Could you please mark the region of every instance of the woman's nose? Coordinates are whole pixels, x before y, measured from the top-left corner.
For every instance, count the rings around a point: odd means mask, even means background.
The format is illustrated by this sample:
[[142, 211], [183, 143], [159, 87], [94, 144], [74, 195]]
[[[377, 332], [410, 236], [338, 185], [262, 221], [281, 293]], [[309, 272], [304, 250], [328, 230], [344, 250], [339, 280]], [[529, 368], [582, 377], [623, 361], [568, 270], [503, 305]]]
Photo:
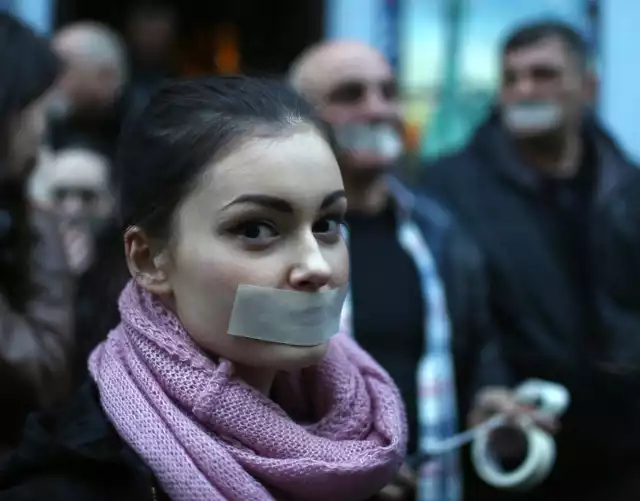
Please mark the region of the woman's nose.
[[292, 289], [307, 292], [315, 292], [327, 285], [330, 280], [331, 274], [331, 268], [324, 256], [316, 239], [312, 236], [312, 241], [307, 242], [303, 245], [296, 263], [291, 269], [289, 277], [289, 284]]

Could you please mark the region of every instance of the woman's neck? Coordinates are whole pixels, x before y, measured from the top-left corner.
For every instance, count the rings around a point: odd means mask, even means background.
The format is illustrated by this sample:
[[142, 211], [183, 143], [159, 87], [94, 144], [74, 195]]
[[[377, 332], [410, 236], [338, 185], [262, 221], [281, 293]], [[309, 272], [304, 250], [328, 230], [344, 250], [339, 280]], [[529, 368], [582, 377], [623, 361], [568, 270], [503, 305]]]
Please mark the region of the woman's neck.
[[271, 369], [256, 368], [238, 364], [234, 364], [234, 374], [246, 383], [267, 397], [270, 395], [276, 371]]

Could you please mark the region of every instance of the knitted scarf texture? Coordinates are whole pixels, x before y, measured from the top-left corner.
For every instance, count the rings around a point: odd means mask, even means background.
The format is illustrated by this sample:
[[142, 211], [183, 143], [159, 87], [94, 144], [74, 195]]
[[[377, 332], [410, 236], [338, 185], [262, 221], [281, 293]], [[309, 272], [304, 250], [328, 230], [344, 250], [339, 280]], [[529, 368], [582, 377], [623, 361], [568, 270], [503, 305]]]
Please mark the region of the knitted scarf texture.
[[355, 501], [368, 498], [392, 480], [404, 457], [407, 430], [402, 401], [394, 384], [386, 373], [348, 336], [339, 334], [332, 339], [325, 357], [315, 366], [297, 371], [277, 373], [269, 399], [233, 375], [233, 363], [224, 359], [212, 360], [193, 342], [176, 317], [155, 298], [131, 281], [120, 296], [121, 324], [93, 352], [89, 361], [90, 372], [99, 389], [102, 408], [120, 435], [151, 469], [167, 494], [176, 501], [265, 501], [270, 500], [321, 501]]

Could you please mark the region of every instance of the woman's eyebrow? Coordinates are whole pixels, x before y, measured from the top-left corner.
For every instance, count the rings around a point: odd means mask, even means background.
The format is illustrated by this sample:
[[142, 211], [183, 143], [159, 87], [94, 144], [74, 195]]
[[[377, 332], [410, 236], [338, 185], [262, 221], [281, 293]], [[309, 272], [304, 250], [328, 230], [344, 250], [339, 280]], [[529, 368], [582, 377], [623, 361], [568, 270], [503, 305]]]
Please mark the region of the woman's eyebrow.
[[346, 198], [346, 194], [344, 190], [337, 190], [325, 196], [322, 202], [320, 208], [324, 209], [332, 205], [341, 199]]
[[[279, 212], [288, 213], [293, 213], [293, 207], [291, 203], [281, 198], [264, 194], [245, 194], [240, 196], [239, 196], [223, 207], [223, 211], [234, 205], [243, 204], [248, 204], [259, 205]], [[325, 196], [321, 204], [321, 209], [324, 209], [332, 205], [342, 198], [346, 198], [346, 194], [344, 190], [337, 190]]]
[[242, 204], [250, 204], [259, 205], [280, 212], [293, 213], [293, 207], [289, 202], [281, 198], [263, 194], [245, 194], [236, 198], [222, 208], [225, 210], [233, 205]]

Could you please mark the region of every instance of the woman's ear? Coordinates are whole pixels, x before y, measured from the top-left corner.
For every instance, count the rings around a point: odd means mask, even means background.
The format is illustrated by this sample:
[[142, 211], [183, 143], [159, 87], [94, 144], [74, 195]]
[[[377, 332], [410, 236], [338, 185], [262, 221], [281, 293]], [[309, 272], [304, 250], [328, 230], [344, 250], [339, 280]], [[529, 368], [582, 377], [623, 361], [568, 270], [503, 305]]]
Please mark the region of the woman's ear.
[[169, 295], [172, 291], [166, 270], [167, 263], [162, 254], [158, 254], [153, 251], [148, 237], [143, 230], [136, 226], [132, 226], [125, 233], [124, 239], [125, 247], [125, 254], [129, 271], [139, 285], [154, 295], [163, 296]]

